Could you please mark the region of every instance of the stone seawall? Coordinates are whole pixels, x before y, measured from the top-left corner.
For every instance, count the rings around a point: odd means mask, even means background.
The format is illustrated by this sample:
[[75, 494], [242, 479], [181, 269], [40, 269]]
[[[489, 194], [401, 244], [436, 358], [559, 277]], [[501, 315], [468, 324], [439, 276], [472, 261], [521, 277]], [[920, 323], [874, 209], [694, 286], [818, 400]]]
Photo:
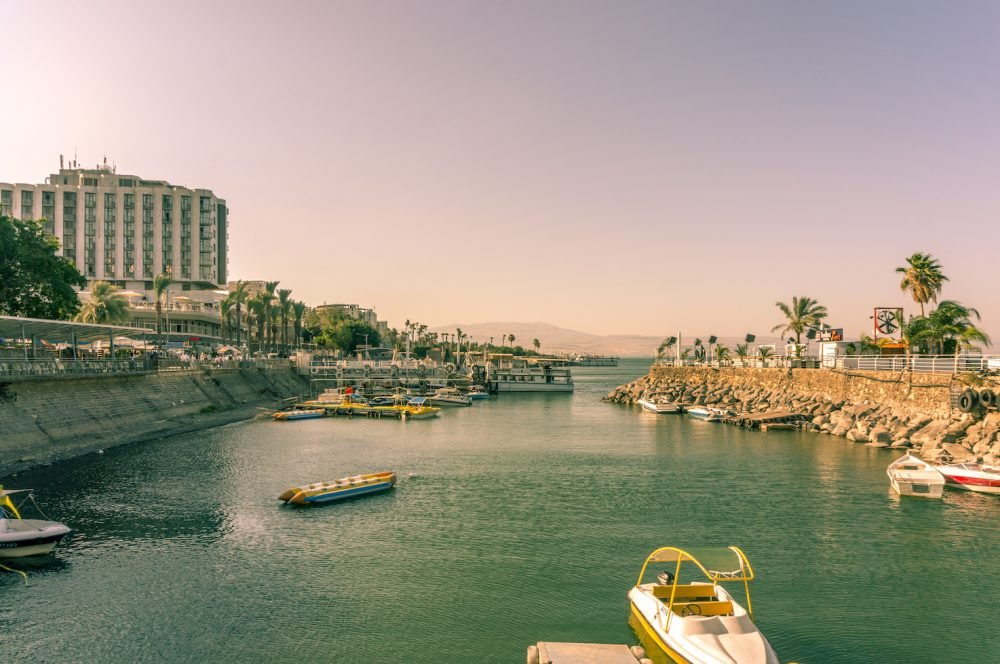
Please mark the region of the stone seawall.
[[632, 404], [645, 397], [663, 395], [674, 401], [699, 405], [712, 405], [740, 413], [761, 413], [771, 411], [791, 411], [805, 416], [805, 429], [844, 437], [852, 441], [878, 447], [914, 448], [925, 459], [950, 458], [960, 462], [976, 460], [994, 464], [1000, 463], [1000, 413], [977, 406], [967, 413], [952, 405], [953, 394], [967, 390], [1000, 390], [1000, 384], [980, 378], [963, 377], [964, 382], [949, 375], [800, 369], [720, 368], [696, 367], [652, 367], [650, 375], [612, 390], [605, 400], [617, 403]]
[[285, 398], [308, 392], [308, 383], [290, 369], [200, 369], [127, 376], [52, 377], [44, 379], [0, 384], [0, 477], [31, 466], [67, 458], [115, 445], [159, 438], [212, 427], [252, 417], [263, 408], [274, 408]]

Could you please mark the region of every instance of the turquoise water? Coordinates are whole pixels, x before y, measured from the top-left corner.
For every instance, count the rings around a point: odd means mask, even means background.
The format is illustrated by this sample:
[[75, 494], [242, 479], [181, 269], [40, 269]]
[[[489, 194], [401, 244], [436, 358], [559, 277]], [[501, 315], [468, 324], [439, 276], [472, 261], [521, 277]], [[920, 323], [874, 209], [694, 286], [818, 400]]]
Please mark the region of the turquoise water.
[[[575, 395], [518, 395], [491, 399], [431, 421], [404, 422], [336, 419], [243, 423], [193, 435], [115, 449], [5, 479], [6, 486], [34, 487], [47, 514], [76, 529], [51, 559], [28, 566], [30, 585], [14, 574], [0, 573], [0, 661], [181, 662], [316, 661], [325, 662], [523, 662], [525, 646], [539, 640], [635, 643], [625, 599], [646, 555], [657, 546], [740, 545], [759, 573], [753, 595], [756, 620], [783, 660], [803, 662], [873, 662], [997, 661], [1000, 639], [994, 620], [1000, 584], [995, 568], [1000, 542], [1000, 498], [950, 491], [944, 501], [900, 500], [890, 493], [884, 469], [895, 455], [825, 436], [794, 432], [760, 433], [672, 416], [656, 416], [599, 401], [612, 387], [644, 374], [648, 362], [626, 361], [616, 368], [577, 369]], [[285, 507], [273, 497], [291, 485], [381, 469], [397, 469], [402, 479], [394, 492], [310, 510]]]

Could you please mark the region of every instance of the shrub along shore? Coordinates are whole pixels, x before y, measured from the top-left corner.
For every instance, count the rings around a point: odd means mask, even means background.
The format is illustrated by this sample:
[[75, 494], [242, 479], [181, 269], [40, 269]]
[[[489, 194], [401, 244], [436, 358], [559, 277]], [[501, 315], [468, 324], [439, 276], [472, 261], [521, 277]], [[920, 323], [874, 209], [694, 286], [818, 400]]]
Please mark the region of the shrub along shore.
[[985, 392], [987, 402], [990, 395], [1000, 393], [1000, 383], [979, 377], [860, 371], [848, 372], [824, 369], [777, 369], [685, 367], [653, 367], [647, 376], [619, 387], [608, 394], [604, 401], [631, 405], [644, 398], [660, 395], [677, 402], [718, 407], [739, 413], [756, 414], [778, 411], [788, 411], [802, 415], [802, 427], [806, 430], [843, 437], [850, 441], [875, 447], [909, 449], [929, 460], [977, 461], [1000, 466], [1000, 413], [973, 397]]

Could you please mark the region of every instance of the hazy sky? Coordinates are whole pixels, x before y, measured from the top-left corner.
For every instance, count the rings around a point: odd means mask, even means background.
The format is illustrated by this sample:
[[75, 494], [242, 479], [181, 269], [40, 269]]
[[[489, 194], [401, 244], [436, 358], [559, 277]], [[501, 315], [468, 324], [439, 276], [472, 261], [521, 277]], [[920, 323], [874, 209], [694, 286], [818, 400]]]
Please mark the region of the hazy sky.
[[829, 307], [831, 324], [859, 333], [876, 305], [916, 306], [899, 291], [895, 268], [915, 250], [933, 253], [951, 278], [943, 295], [980, 308], [985, 328], [1000, 338], [1000, 301], [995, 284], [1000, 246], [1000, 2], [737, 2], [517, 1], [293, 2], [1, 2], [5, 28], [0, 45], [0, 181], [36, 182], [57, 169], [60, 152], [94, 165], [105, 155], [123, 172], [216, 191], [231, 207], [231, 274], [237, 278], [278, 280], [309, 304], [352, 302], [371, 307], [397, 327], [407, 318], [430, 324], [539, 320], [596, 333], [761, 334], [782, 319], [773, 303], [808, 294]]

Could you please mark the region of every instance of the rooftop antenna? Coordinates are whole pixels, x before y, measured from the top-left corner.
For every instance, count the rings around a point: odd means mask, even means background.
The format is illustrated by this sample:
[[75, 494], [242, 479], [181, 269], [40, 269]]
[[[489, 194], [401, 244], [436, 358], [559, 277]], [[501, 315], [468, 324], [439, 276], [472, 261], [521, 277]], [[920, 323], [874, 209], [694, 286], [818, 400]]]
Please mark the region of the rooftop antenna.
[[64, 158], [63, 154], [60, 154], [59, 157], [60, 166], [60, 170], [63, 170], [64, 166]]

